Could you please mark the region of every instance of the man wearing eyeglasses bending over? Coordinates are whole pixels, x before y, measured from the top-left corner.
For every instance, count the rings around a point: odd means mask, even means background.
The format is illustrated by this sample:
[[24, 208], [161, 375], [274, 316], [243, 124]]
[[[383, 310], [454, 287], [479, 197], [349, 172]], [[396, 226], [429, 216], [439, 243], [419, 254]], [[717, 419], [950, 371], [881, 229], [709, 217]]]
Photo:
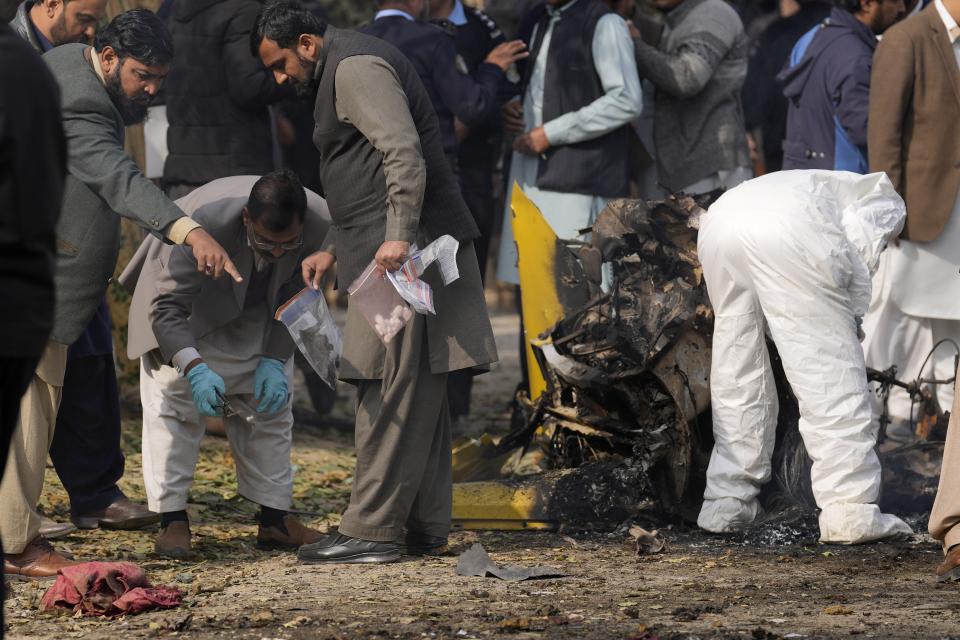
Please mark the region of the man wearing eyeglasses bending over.
[[260, 505], [258, 547], [293, 548], [320, 540], [320, 533], [307, 528], [288, 513], [292, 498], [291, 438], [293, 422], [291, 401], [294, 342], [284, 326], [273, 319], [277, 308], [303, 287], [301, 259], [320, 249], [330, 222], [325, 200], [303, 188], [296, 175], [286, 169], [263, 176], [240, 176], [215, 180], [178, 200], [177, 204], [225, 247], [244, 280], [204, 278], [189, 250], [146, 239], [121, 277], [124, 286], [136, 285], [129, 318], [128, 357], [141, 359], [140, 387], [143, 410], [143, 474], [150, 509], [161, 514], [161, 529], [155, 545], [158, 555], [185, 559], [193, 556], [186, 507], [204, 429], [202, 417], [222, 417], [236, 464], [239, 494]]

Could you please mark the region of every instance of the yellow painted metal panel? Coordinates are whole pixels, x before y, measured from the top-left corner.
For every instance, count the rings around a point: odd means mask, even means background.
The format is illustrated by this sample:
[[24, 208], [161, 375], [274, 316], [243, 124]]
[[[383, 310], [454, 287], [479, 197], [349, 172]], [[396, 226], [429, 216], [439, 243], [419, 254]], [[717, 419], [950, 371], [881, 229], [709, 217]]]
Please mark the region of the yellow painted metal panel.
[[518, 253], [518, 261], [526, 352], [530, 386], [530, 398], [536, 400], [546, 388], [546, 382], [533, 353], [530, 342], [561, 319], [563, 314], [556, 286], [556, 253], [558, 239], [550, 225], [536, 206], [523, 192], [518, 184], [514, 183], [511, 203], [513, 231]]
[[545, 487], [535, 479], [533, 481], [521, 482], [499, 481], [462, 483], [454, 484], [452, 514], [454, 526], [466, 529], [493, 529], [508, 530], [531, 529], [553, 529], [558, 524], [552, 520], [547, 512], [547, 501], [544, 494]]

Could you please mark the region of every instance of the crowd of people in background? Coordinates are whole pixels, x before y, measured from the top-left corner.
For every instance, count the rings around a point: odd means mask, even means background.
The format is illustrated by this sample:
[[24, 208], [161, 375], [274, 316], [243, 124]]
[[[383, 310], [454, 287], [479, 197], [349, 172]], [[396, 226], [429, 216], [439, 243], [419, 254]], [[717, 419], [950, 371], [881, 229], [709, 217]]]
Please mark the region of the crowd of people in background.
[[[323, 3], [304, 3], [300, 13], [266, 15], [258, 0], [165, 0], [152, 11], [130, 11], [104, 25], [107, 0], [23, 0], [8, 28], [0, 29], [2, 142], [23, 136], [31, 121], [47, 123], [11, 157], [0, 156], [1, 262], [29, 245], [34, 283], [0, 286], [2, 306], [24, 314], [6, 314], [0, 361], [4, 378], [3, 434], [11, 449], [0, 487], [0, 528], [7, 574], [49, 576], [70, 562], [46, 541], [78, 527], [140, 528], [162, 523], [158, 552], [184, 558], [190, 550], [185, 504], [200, 431], [159, 411], [156, 424], [144, 425], [144, 467], [150, 508], [127, 499], [116, 485], [124, 470], [111, 322], [104, 294], [119, 254], [119, 215], [135, 222], [186, 271], [165, 295], [193, 296], [203, 277], [224, 274], [223, 289], [237, 282], [240, 310], [282, 302], [258, 260], [292, 251], [334, 251], [287, 219], [263, 227], [257, 210], [232, 220], [229, 234], [206, 215], [184, 216], [205, 207], [216, 184], [234, 197], [276, 208], [293, 181], [330, 202], [332, 216], [339, 192], [358, 188], [330, 159], [347, 153], [358, 130], [384, 157], [353, 157], [358, 173], [383, 166], [390, 202], [461, 211], [464, 219], [443, 223], [471, 245], [479, 275], [518, 286], [517, 251], [512, 235], [510, 185], [518, 184], [562, 239], [576, 240], [613, 198], [708, 193], [781, 169], [827, 169], [863, 173], [884, 171], [907, 204], [906, 231], [882, 262], [865, 325], [867, 366], [915, 371], [938, 340], [960, 338], [960, 282], [955, 249], [960, 231], [960, 0], [780, 0], [778, 6], [720, 0], [550, 0], [517, 4], [516, 33], [505, 33], [488, 14], [459, 0], [385, 0], [357, 31], [326, 27]], [[318, 535], [289, 516], [289, 404], [260, 404], [277, 415], [277, 438], [260, 451], [227, 429], [243, 471], [241, 493], [261, 505], [262, 542], [310, 549], [302, 556], [316, 561], [358, 553], [389, 560], [402, 529], [365, 524], [363, 512], [389, 509], [370, 473], [402, 486], [417, 485], [386, 456], [409, 456], [408, 445], [379, 441], [385, 389], [359, 373], [358, 448], [372, 468], [358, 483], [338, 539], [317, 548]], [[143, 403], [198, 402], [197, 388], [213, 394], [224, 384], [195, 360], [190, 339], [166, 338], [151, 315], [163, 361], [142, 366]], [[434, 386], [435, 403], [401, 408], [412, 416], [448, 410], [455, 423], [470, 413], [471, 368], [496, 358], [483, 343], [468, 366], [415, 361]], [[162, 104], [168, 124], [162, 179], [150, 181], [123, 150], [124, 130]], [[449, 498], [413, 488], [401, 501], [422, 536], [411, 545], [432, 550], [444, 545]], [[41, 519], [37, 511], [47, 451], [70, 497], [72, 524]], [[250, 393], [287, 392], [283, 351], [238, 369]], [[369, 50], [391, 62], [399, 87], [361, 105], [383, 70], [357, 61]], [[893, 395], [891, 436], [909, 440], [909, 398]], [[334, 92], [325, 51], [355, 75], [336, 78], [336, 114], [318, 107], [324, 91]], [[400, 160], [419, 135], [428, 173], [424, 184]], [[940, 503], [934, 534], [956, 546], [953, 510]], [[230, 234], [250, 233], [253, 263], [235, 265]], [[396, 242], [414, 242], [430, 217], [386, 229]], [[425, 450], [449, 447], [450, 424], [415, 438]], [[274, 36], [293, 23], [311, 28], [316, 41], [282, 41]], [[354, 267], [343, 235], [337, 255], [341, 289]], [[937, 354], [931, 365], [939, 380], [952, 376], [953, 358]], [[436, 452], [420, 463], [449, 474], [449, 455]], [[222, 183], [235, 176], [268, 176], [265, 185]], [[317, 212], [311, 204], [294, 205], [301, 225]], [[940, 386], [940, 406], [953, 407], [953, 389]], [[170, 336], [187, 321], [170, 311]], [[160, 379], [160, 365], [190, 378]], [[409, 331], [425, 342], [435, 326]], [[437, 121], [436, 140], [425, 132], [426, 120]], [[36, 195], [51, 199], [48, 207], [33, 206]], [[331, 265], [304, 261], [319, 274]], [[56, 241], [52, 225], [63, 201]]]

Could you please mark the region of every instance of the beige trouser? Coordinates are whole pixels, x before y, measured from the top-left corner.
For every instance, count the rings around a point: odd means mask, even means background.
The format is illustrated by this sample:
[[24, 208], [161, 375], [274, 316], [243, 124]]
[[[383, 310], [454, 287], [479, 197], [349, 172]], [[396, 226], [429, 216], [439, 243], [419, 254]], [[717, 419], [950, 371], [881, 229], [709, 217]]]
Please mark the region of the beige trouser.
[[407, 530], [445, 538], [450, 530], [452, 497], [451, 470], [451, 431], [446, 389], [448, 374], [431, 374], [424, 315], [415, 314], [401, 334], [395, 337], [387, 347], [382, 380], [363, 380], [358, 386], [355, 434], [357, 461], [351, 500], [338, 530], [345, 535], [375, 541], [395, 540]]
[[946, 439], [937, 494], [928, 525], [929, 532], [936, 539], [942, 542], [945, 551], [952, 546], [960, 543], [960, 518], [960, 423], [960, 389], [956, 390], [953, 402]]
[[33, 377], [21, 401], [19, 418], [11, 441], [7, 462], [0, 485], [0, 539], [6, 554], [20, 554], [30, 542], [39, 535], [40, 517], [36, 509], [43, 487], [45, 468], [49, 449], [53, 439], [57, 411], [60, 402], [67, 359], [67, 346], [50, 341], [47, 346]]

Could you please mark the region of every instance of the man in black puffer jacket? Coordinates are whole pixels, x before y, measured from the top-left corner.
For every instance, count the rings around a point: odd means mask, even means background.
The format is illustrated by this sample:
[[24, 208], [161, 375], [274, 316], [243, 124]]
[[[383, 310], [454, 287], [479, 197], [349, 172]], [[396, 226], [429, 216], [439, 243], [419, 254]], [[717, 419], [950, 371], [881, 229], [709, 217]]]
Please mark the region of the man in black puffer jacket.
[[237, 175], [261, 175], [274, 170], [272, 134], [268, 106], [296, 94], [292, 88], [278, 85], [249, 49], [249, 33], [262, 7], [258, 0], [191, 0], [175, 2], [170, 25], [174, 40], [175, 57], [166, 84], [166, 100], [169, 123], [168, 139], [169, 155], [164, 166], [164, 181], [170, 198], [181, 197], [198, 186], [219, 178]]

